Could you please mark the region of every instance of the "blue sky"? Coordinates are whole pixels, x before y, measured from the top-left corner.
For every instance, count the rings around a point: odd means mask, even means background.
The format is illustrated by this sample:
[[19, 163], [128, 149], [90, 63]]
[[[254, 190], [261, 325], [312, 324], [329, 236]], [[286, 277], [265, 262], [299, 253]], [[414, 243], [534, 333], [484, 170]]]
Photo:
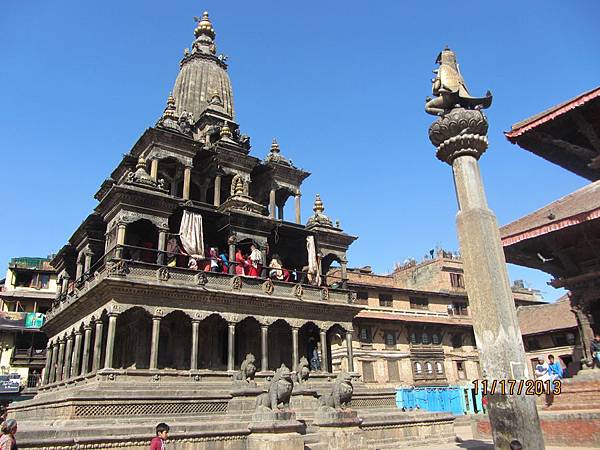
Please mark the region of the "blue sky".
[[[279, 1], [106, 1], [101, 2], [9, 0], [0, 4], [0, 86], [3, 102], [0, 112], [3, 205], [0, 226], [0, 261], [3, 265], [13, 256], [45, 255], [58, 250], [96, 204], [92, 194], [142, 133], [159, 118], [178, 71], [179, 59], [193, 40], [194, 17], [207, 8], [217, 32], [217, 50], [228, 55], [238, 124], [252, 139], [252, 155], [263, 157], [276, 136], [284, 154], [313, 174], [303, 186], [303, 218], [308, 217], [315, 193], [321, 193], [329, 217], [340, 220], [345, 231], [359, 236], [350, 253], [350, 266], [372, 265], [377, 272], [390, 271], [396, 261], [420, 257], [436, 246], [457, 250], [455, 215], [457, 209], [450, 168], [436, 159], [426, 131], [433, 118], [423, 112], [436, 55], [447, 44], [456, 52], [464, 76], [474, 96], [492, 90], [495, 104], [488, 111], [490, 148], [480, 162], [490, 205], [503, 225], [585, 185], [587, 181], [508, 143], [502, 133], [514, 123], [598, 85], [600, 32], [595, 22], [600, 13], [600, 3], [591, 1], [499, 2], [464, 1], [460, 2], [328, 1], [283, 2]], [[560, 293], [546, 285], [548, 274], [510, 266], [511, 278], [524, 278], [551, 301]]]

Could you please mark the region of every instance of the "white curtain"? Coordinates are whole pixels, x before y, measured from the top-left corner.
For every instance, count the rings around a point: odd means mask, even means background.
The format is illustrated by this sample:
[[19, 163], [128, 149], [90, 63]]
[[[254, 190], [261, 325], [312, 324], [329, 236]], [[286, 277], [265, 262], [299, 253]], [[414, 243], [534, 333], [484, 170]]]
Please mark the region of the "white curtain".
[[203, 232], [202, 215], [185, 210], [184, 210], [179, 232], [182, 245], [185, 252], [193, 258], [201, 259], [205, 257], [203, 238]]
[[319, 266], [317, 258], [315, 241], [313, 236], [308, 236], [307, 239], [308, 263], [308, 272], [312, 275], [316, 285], [320, 285], [321, 280], [320, 279], [320, 273]]

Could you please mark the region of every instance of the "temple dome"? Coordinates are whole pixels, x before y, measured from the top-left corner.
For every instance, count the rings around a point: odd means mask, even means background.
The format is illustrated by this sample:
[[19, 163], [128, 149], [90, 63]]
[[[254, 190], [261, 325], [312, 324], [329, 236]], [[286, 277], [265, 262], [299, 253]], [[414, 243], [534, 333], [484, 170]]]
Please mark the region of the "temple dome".
[[216, 56], [216, 47], [214, 42], [215, 32], [207, 12], [204, 12], [202, 18], [195, 18], [197, 25], [194, 31], [196, 38], [193, 43], [191, 53], [187, 48], [184, 57], [180, 64], [180, 71], [177, 77], [173, 91], [176, 107], [176, 113], [179, 117], [184, 112], [192, 113], [195, 122], [208, 107], [223, 113], [234, 121], [233, 97], [231, 84], [227, 71], [226, 59], [223, 55]]

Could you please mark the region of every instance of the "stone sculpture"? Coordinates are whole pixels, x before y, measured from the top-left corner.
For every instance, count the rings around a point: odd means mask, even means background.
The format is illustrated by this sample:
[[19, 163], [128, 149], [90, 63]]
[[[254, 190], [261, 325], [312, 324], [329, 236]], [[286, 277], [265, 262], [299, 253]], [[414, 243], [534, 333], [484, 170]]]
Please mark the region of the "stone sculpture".
[[284, 409], [289, 409], [290, 398], [293, 390], [293, 384], [292, 375], [289, 369], [283, 364], [276, 372], [269, 385], [267, 392], [262, 394], [257, 397], [256, 405], [257, 409], [266, 408], [273, 411]]
[[440, 67], [433, 72], [437, 75], [432, 81], [432, 93], [435, 98], [426, 97], [426, 102], [425, 111], [430, 114], [440, 116], [444, 115], [454, 108], [461, 108], [475, 110], [488, 108], [492, 102], [492, 95], [490, 91], [487, 91], [486, 96], [481, 98], [472, 97], [469, 93], [468, 89], [462, 76], [456, 58], [455, 53], [447, 47], [437, 56], [436, 63]]
[[347, 372], [341, 372], [335, 380], [330, 393], [320, 397], [321, 408], [332, 408], [337, 410], [349, 407], [353, 392], [352, 380], [351, 375]]
[[302, 384], [307, 382], [310, 375], [310, 369], [309, 364], [307, 358], [303, 356], [300, 360], [296, 368], [296, 372], [293, 377], [293, 380], [295, 383]]
[[254, 355], [252, 353], [248, 353], [244, 360], [241, 364], [239, 372], [236, 375], [235, 379], [239, 381], [244, 381], [248, 383], [253, 382], [257, 369], [255, 364], [256, 360]]

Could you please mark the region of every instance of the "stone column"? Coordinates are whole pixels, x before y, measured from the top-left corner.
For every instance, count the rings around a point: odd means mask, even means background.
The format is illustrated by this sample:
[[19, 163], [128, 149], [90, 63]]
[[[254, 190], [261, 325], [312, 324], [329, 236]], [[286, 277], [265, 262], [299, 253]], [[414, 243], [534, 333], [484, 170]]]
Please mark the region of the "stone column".
[[101, 367], [102, 340], [103, 338], [103, 323], [101, 319], [95, 320], [95, 335], [93, 355], [92, 364], [92, 372], [99, 370]]
[[62, 377], [63, 379], [67, 379], [70, 377], [71, 365], [73, 350], [73, 336], [69, 336], [66, 341], [65, 358]]
[[84, 269], [83, 263], [81, 262], [82, 256], [81, 252], [78, 256], [76, 264], [76, 275], [75, 279], [76, 281], [80, 279], [82, 277]]
[[277, 208], [278, 216], [278, 220], [279, 220], [283, 221], [284, 217], [284, 205], [278, 205]]
[[184, 169], [183, 191], [183, 199], [187, 201], [190, 197], [190, 193], [191, 171], [191, 167], [187, 166]]
[[45, 385], [49, 383], [51, 376], [50, 372], [53, 366], [52, 365], [53, 349], [53, 345], [52, 341], [49, 341], [47, 346], [46, 353], [46, 360], [42, 380], [42, 384]]
[[58, 341], [59, 340], [55, 341], [53, 345], [51, 365], [50, 369], [49, 378], [49, 383], [52, 383], [58, 380], [58, 370], [57, 366], [59, 349], [59, 345]]
[[116, 328], [117, 314], [111, 313], [108, 318], [108, 325], [106, 345], [105, 355], [104, 368], [112, 368], [113, 366], [114, 345]]
[[91, 324], [84, 326], [84, 340], [82, 356], [81, 370], [81, 374], [84, 375], [88, 373], [89, 367], [89, 362], [91, 342], [91, 338], [92, 328]]
[[594, 336], [590, 323], [588, 315], [580, 303], [580, 295], [571, 292], [569, 296], [571, 305], [572, 305], [571, 310], [575, 315], [577, 321], [583, 356], [587, 364], [591, 364], [592, 360], [592, 356], [590, 352], [590, 343]]
[[168, 231], [167, 229], [159, 229], [158, 242], [158, 247], [157, 264], [163, 266], [161, 265], [165, 265], [166, 258], [165, 257], [166, 243], [166, 239]]
[[62, 281], [62, 288], [61, 290], [62, 294], [68, 294], [68, 286], [70, 278], [68, 274], [65, 274]]
[[261, 325], [261, 371], [268, 371], [268, 325]]
[[63, 379], [64, 360], [65, 356], [65, 340], [59, 340], [58, 356], [56, 372], [56, 381], [59, 381]]
[[80, 371], [79, 363], [80, 359], [81, 352], [82, 334], [79, 330], [75, 334], [75, 338], [73, 351], [71, 365], [70, 377], [74, 377], [79, 375]]
[[295, 220], [297, 224], [301, 224], [301, 193], [297, 192], [295, 196]]
[[153, 319], [152, 329], [151, 346], [150, 362], [149, 367], [151, 369], [157, 369], [158, 365], [158, 357], [159, 345], [160, 329], [161, 317], [154, 316]]
[[347, 357], [348, 359], [348, 372], [354, 372], [353, 352], [352, 343], [352, 339], [353, 333], [351, 330], [346, 332]]
[[298, 327], [292, 327], [292, 366], [291, 370], [294, 370], [297, 366], [299, 362], [298, 336], [299, 331]]
[[323, 372], [329, 372], [328, 356], [327, 347], [327, 338], [326, 331], [320, 329], [321, 358], [321, 368]]
[[269, 216], [271, 219], [275, 219], [276, 209], [276, 202], [275, 204], [276, 196], [276, 192], [275, 188], [270, 190], [269, 201]]
[[347, 283], [348, 279], [347, 274], [347, 260], [343, 259], [345, 260], [341, 260], [340, 264], [341, 268], [341, 286], [342, 290], [347, 288]]
[[190, 370], [198, 370], [198, 355], [199, 333], [199, 320], [192, 320], [192, 342], [191, 351], [190, 366]]
[[123, 256], [123, 245], [125, 244], [126, 230], [126, 224], [122, 222], [120, 222], [117, 226], [117, 244], [115, 256], [117, 259], [121, 259]]
[[153, 159], [151, 162], [151, 168], [150, 175], [152, 179], [156, 182], [157, 182], [158, 174], [158, 168], [159, 160], [157, 159]]
[[[437, 157], [452, 166], [459, 211], [456, 220], [463, 263], [465, 283], [473, 318], [473, 327], [483, 369], [483, 378], [489, 381], [506, 379], [523, 380], [531, 377], [526, 359], [496, 219], [494, 214], [488, 207], [477, 159], [487, 150], [487, 119], [480, 110], [470, 110], [457, 107], [436, 120], [429, 129], [429, 137], [437, 149]], [[523, 395], [502, 395], [498, 391], [489, 399], [489, 417], [496, 449], [508, 449], [511, 441], [517, 439], [528, 449], [545, 449], [534, 397]]]
[[230, 322], [228, 325], [228, 361], [227, 370], [232, 372], [235, 368], [235, 323]]
[[91, 249], [88, 248], [84, 253], [84, 266], [83, 273], [87, 275], [90, 271], [92, 264], [93, 253], [92, 253]]
[[215, 207], [219, 207], [221, 203], [221, 175], [217, 175], [215, 178], [214, 189], [214, 205]]

